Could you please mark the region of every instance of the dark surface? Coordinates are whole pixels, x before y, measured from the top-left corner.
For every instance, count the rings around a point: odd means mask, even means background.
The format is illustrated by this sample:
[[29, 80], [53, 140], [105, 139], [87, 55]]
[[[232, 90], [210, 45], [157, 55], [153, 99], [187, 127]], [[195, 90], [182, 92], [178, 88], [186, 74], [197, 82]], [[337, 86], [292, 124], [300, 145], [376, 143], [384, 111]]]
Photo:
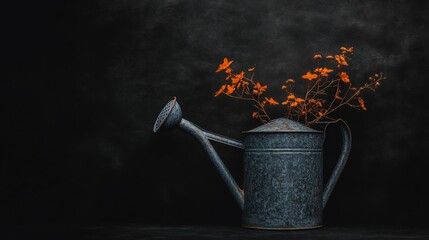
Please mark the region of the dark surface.
[[429, 230], [412, 228], [403, 229], [391, 228], [351, 227], [328, 227], [320, 229], [303, 231], [292, 231], [288, 232], [280, 231], [273, 231], [253, 230], [237, 227], [213, 226], [190, 226], [174, 227], [146, 226], [142, 227], [136, 226], [127, 226], [123, 227], [117, 227], [106, 229], [106, 227], [96, 227], [89, 229], [86, 236], [95, 239], [189, 239], [223, 239], [227, 240], [240, 239], [304, 239], [337, 240], [368, 239], [380, 240], [397, 239], [429, 239]]
[[[340, 112], [354, 134], [350, 158], [324, 212], [324, 221], [327, 225], [348, 223], [385, 224], [429, 224], [428, 158], [429, 134], [429, 112], [427, 107], [429, 47], [429, 1], [399, 0], [388, 1], [352, 0], [317, 1], [251, 0], [246, 1], [170, 0], [109, 1], [101, 0], [73, 1], [42, 1], [8, 1], [2, 4], [2, 68], [0, 86], [0, 132], [2, 140], [0, 155], [0, 222], [11, 225], [50, 225], [60, 223], [120, 223], [135, 222], [159, 224], [205, 224], [241, 226], [241, 212], [203, 150], [193, 138], [179, 131], [153, 135], [152, 130], [157, 114], [172, 96], [177, 96], [185, 118], [211, 131], [242, 140], [241, 131], [255, 128], [259, 123], [251, 119], [251, 106], [231, 99], [213, 97], [223, 80], [213, 72], [225, 56], [235, 60], [234, 67], [245, 69], [256, 64], [256, 79], [272, 85], [273, 96], [283, 97], [274, 90], [290, 77], [295, 79], [314, 67], [311, 57], [315, 54], [335, 53], [340, 46], [354, 46], [351, 80], [366, 79], [369, 74], [383, 71], [388, 78], [377, 93], [365, 95], [367, 112], [349, 110]], [[330, 127], [325, 148], [325, 182], [337, 158], [340, 139], [338, 129]], [[242, 151], [219, 145], [214, 145], [237, 180], [242, 179]]]
[[27, 239], [67, 239], [120, 240], [150, 240], [154, 239], [179, 240], [204, 240], [219, 239], [230, 240], [259, 239], [269, 240], [272, 239], [281, 239], [285, 240], [289, 239], [312, 240], [358, 240], [362, 239], [383, 240], [407, 240], [411, 239], [420, 240], [425, 240], [429, 239], [429, 230], [422, 228], [399, 228], [389, 227], [359, 226], [325, 227], [320, 229], [289, 231], [278, 231], [256, 230], [237, 227], [196, 225], [190, 226], [170, 226], [148, 225], [127, 225], [105, 226], [98, 226], [82, 227], [72, 226], [33, 228], [14, 228], [3, 231], [1, 236], [4, 240]]

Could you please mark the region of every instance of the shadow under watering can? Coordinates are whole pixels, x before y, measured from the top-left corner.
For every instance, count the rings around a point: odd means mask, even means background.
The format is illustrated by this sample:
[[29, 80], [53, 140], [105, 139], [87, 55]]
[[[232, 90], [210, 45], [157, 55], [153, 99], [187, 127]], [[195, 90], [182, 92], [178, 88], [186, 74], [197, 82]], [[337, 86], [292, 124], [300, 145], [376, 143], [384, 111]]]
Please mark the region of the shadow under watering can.
[[[174, 97], [162, 110], [157, 118], [153, 128], [154, 132], [178, 127], [196, 138], [200, 143], [209, 156], [215, 167], [226, 184], [242, 211], [242, 226], [250, 228], [280, 230], [307, 229], [322, 227], [323, 210], [348, 158], [351, 146], [351, 135], [349, 127], [343, 120], [334, 121], [340, 125], [343, 144], [339, 159], [325, 188], [323, 188], [323, 144], [325, 136], [324, 131], [318, 131], [292, 120], [284, 118], [276, 119], [254, 129], [243, 132], [244, 138], [243, 142], [209, 132], [182, 118], [182, 111], [177, 101]], [[218, 142], [244, 150], [244, 185], [243, 189], [238, 186], [212, 145], [209, 140]]]

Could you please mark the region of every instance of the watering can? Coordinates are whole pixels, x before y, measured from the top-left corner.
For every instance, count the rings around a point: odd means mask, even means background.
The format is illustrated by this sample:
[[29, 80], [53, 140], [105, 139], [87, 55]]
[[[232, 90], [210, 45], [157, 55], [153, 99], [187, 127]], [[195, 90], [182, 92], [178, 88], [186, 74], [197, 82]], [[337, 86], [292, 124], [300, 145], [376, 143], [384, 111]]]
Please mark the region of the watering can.
[[[292, 120], [284, 118], [276, 119], [254, 129], [243, 132], [244, 136], [243, 142], [206, 131], [187, 120], [182, 118], [182, 111], [177, 101], [174, 97], [162, 110], [157, 118], [153, 128], [154, 132], [178, 127], [197, 139], [209, 156], [215, 167], [226, 184], [242, 211], [242, 226], [250, 228], [280, 230], [307, 229], [322, 227], [323, 210], [342, 171], [347, 161], [351, 146], [351, 133], [346, 123], [341, 120], [336, 121], [340, 126], [343, 144], [339, 159], [325, 187], [323, 187], [323, 144], [325, 136], [324, 131], [318, 131]], [[210, 140], [218, 142], [244, 150], [244, 187], [240, 188], [237, 184], [213, 147]]]

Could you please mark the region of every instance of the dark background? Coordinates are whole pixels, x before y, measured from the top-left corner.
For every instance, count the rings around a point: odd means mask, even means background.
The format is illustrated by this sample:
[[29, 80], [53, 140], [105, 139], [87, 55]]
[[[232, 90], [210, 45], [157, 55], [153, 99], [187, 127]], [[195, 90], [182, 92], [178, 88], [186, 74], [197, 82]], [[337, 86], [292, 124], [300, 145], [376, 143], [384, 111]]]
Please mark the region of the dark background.
[[[179, 130], [156, 134], [152, 133], [153, 124], [160, 110], [172, 96], [177, 96], [185, 118], [211, 131], [239, 139], [241, 131], [256, 127], [259, 123], [250, 118], [251, 108], [245, 103], [213, 95], [223, 80], [213, 72], [225, 56], [235, 60], [235, 69], [257, 65], [256, 79], [277, 88], [288, 78], [296, 78], [314, 67], [311, 57], [315, 54], [335, 54], [341, 46], [354, 46], [351, 80], [358, 82], [373, 73], [382, 71], [388, 78], [377, 92], [365, 95], [368, 111], [346, 110], [340, 114], [349, 123], [353, 136], [353, 147], [349, 161], [325, 210], [325, 224], [363, 223], [404, 225], [429, 224], [428, 163], [427, 96], [428, 86], [428, 2], [424, 1], [185, 1], [176, 0], [142, 1], [91, 1], [17, 1], [3, 5], [2, 62], [4, 69], [1, 79], [1, 143], [0, 219], [4, 224], [27, 225], [73, 223], [147, 223], [239, 225], [241, 220], [238, 208], [204, 152], [194, 139]], [[233, 174], [241, 184], [241, 153], [234, 149], [215, 144]], [[338, 132], [333, 126], [326, 143], [326, 179], [338, 153]], [[273, 96], [281, 97], [278, 92], [272, 91]]]

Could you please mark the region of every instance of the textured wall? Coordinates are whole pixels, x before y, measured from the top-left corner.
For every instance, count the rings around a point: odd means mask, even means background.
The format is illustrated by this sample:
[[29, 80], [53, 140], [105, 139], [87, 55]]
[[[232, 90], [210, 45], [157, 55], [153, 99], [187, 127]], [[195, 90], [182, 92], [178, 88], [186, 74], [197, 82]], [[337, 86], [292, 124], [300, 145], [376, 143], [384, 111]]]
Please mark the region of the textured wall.
[[[367, 111], [344, 111], [342, 116], [349, 124], [354, 137], [351, 157], [326, 209], [325, 218], [327, 223], [428, 223], [429, 204], [427, 162], [428, 131], [425, 123], [429, 120], [425, 96], [428, 86], [427, 68], [428, 58], [428, 3], [424, 1], [185, 1], [176, 0], [140, 1], [92, 1], [80, 3], [38, 2], [10, 4], [6, 6], [3, 63], [7, 69], [1, 81], [1, 130], [2, 134], [0, 218], [6, 222], [22, 223], [77, 222], [83, 221], [240, 224], [240, 212], [206, 156], [195, 140], [179, 130], [153, 135], [152, 127], [157, 115], [165, 103], [173, 96], [178, 96], [185, 118], [209, 130], [240, 139], [240, 132], [259, 125], [250, 116], [251, 107], [224, 97], [212, 98], [222, 80], [213, 72], [225, 56], [235, 60], [238, 67], [258, 66], [256, 78], [277, 87], [290, 77], [297, 77], [312, 68], [311, 56], [316, 53], [333, 53], [341, 46], [354, 46], [353, 69], [355, 79], [363, 79], [372, 72], [382, 71], [389, 77], [377, 93], [366, 95]], [[234, 176], [241, 177], [241, 153], [228, 147], [216, 145]], [[326, 145], [327, 175], [338, 150], [338, 132], [333, 128]]]

